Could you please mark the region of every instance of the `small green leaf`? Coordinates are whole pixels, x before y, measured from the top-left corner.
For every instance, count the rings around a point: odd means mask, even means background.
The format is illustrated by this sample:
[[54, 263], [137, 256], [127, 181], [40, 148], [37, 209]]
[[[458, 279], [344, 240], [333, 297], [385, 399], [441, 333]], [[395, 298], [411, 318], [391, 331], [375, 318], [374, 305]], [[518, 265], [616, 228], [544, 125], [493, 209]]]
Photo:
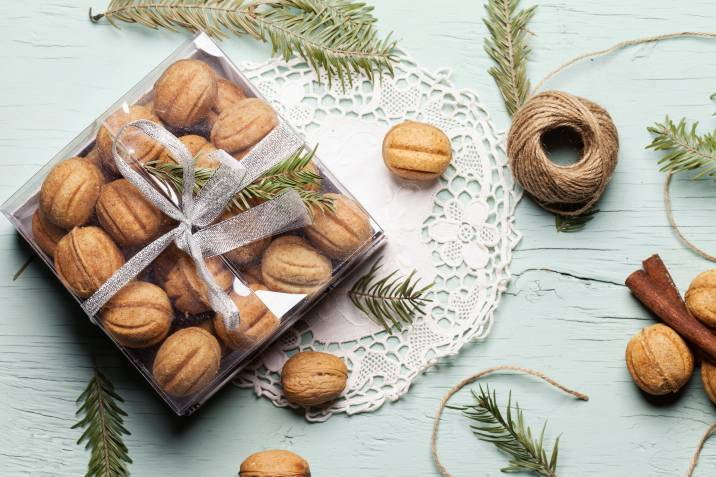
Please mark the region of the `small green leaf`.
[[587, 223], [593, 219], [595, 214], [599, 212], [599, 209], [592, 209], [582, 215], [574, 217], [555, 215], [555, 227], [558, 232], [567, 233], [571, 233], [581, 231], [585, 227]]

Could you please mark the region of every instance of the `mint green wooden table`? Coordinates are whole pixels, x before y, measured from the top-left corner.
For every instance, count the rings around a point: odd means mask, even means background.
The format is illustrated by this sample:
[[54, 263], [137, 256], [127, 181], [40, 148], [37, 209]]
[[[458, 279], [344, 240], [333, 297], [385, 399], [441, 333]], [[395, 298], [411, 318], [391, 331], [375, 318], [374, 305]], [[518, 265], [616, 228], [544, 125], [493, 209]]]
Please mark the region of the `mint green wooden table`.
[[[66, 476], [83, 474], [88, 456], [74, 443], [80, 432], [71, 430], [76, 398], [88, 380], [92, 352], [126, 399], [133, 476], [233, 476], [246, 455], [265, 448], [289, 448], [309, 460], [315, 476], [436, 476], [429, 452], [429, 436], [437, 401], [458, 380], [490, 365], [514, 363], [537, 368], [592, 396], [589, 403], [577, 402], [532, 379], [504, 376], [488, 381], [503, 397], [511, 387], [535, 428], [548, 417], [550, 439], [562, 432], [560, 476], [670, 476], [683, 475], [697, 440], [716, 416], [695, 375], [682, 395], [670, 401], [646, 399], [631, 382], [622, 358], [629, 336], [653, 321], [622, 285], [623, 280], [649, 253], [660, 252], [683, 289], [694, 275], [711, 265], [682, 248], [668, 228], [661, 199], [662, 175], [656, 171], [655, 155], [642, 149], [651, 140], [644, 127], [668, 114], [702, 121], [704, 127], [715, 127], [709, 95], [716, 90], [716, 41], [682, 40], [637, 48], [577, 66], [549, 84], [602, 103], [614, 117], [621, 139], [620, 163], [597, 216], [584, 233], [557, 235], [551, 217], [526, 200], [518, 207], [517, 224], [524, 237], [513, 258], [514, 280], [498, 311], [492, 334], [420, 378], [404, 398], [373, 413], [351, 417], [337, 416], [322, 424], [308, 424], [300, 415], [256, 398], [251, 391], [227, 387], [193, 418], [175, 418], [36, 260], [15, 283], [11, 277], [31, 253], [6, 221], [0, 221], [0, 465], [2, 476]], [[6, 199], [48, 159], [182, 41], [185, 36], [128, 27], [121, 31], [87, 21], [87, 4], [101, 10], [105, 1], [51, 0], [0, 4], [0, 202]], [[663, 0], [546, 1], [542, 2], [533, 23], [531, 77], [536, 80], [559, 63], [587, 50], [599, 49], [626, 38], [682, 30], [714, 30], [716, 5], [710, 0], [692, 0], [685, 4]], [[485, 31], [481, 1], [374, 0], [382, 29], [395, 31], [403, 47], [423, 65], [433, 69], [452, 67], [457, 85], [476, 89], [488, 106], [499, 129], [509, 122], [487, 69], [491, 64], [481, 49]], [[491, 447], [471, 436], [466, 420], [450, 410], [446, 415], [439, 448], [454, 476], [493, 476], [506, 460]], [[676, 213], [687, 234], [712, 252], [716, 251], [716, 185], [678, 180], [673, 187]], [[267, 58], [268, 50], [247, 40], [231, 39], [222, 45], [235, 60]], [[715, 475], [716, 441], [707, 445], [697, 476]], [[455, 404], [470, 400], [466, 391], [455, 398]]]

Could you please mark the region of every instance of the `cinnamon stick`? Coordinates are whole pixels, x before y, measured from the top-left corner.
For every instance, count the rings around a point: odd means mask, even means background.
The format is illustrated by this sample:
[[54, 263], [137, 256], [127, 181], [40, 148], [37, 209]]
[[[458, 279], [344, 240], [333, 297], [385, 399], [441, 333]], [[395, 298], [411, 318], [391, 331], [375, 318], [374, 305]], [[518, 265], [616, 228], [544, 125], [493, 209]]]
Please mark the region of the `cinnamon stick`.
[[681, 308], [688, 313], [683, 299], [674, 282], [670, 273], [658, 254], [655, 254], [642, 262], [644, 270], [652, 281], [673, 303]]
[[[712, 359], [716, 361], [716, 336], [704, 325], [690, 314], [685, 307], [674, 302], [673, 292], [665, 291], [665, 288], [657, 285], [644, 270], [637, 270], [627, 277], [625, 284], [640, 301], [666, 324], [675, 330], [678, 334], [698, 348]], [[663, 275], [659, 280], [663, 280]]]

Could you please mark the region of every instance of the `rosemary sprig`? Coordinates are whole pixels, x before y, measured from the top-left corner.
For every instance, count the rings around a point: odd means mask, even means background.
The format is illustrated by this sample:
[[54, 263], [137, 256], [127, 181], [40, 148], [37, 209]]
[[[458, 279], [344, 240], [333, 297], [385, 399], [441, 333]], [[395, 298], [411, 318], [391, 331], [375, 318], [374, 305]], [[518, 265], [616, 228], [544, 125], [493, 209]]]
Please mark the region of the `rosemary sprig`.
[[125, 477], [129, 476], [128, 464], [132, 463], [126, 446], [123, 441], [123, 436], [131, 434], [124, 426], [124, 417], [127, 415], [118, 404], [124, 400], [115, 392], [114, 387], [107, 377], [98, 370], [95, 364], [93, 368], [93, 375], [86, 388], [76, 401], [79, 406], [76, 416], [83, 416], [71, 429], [84, 428], [84, 432], [78, 440], [78, 444], [85, 442], [85, 449], [90, 449], [90, 459], [85, 477]]
[[655, 136], [652, 142], [645, 148], [666, 152], [658, 162], [661, 166], [659, 170], [674, 173], [690, 171], [698, 171], [693, 178], [696, 179], [707, 176], [716, 180], [716, 131], [699, 135], [697, 131], [699, 123], [694, 123], [689, 126], [683, 117], [677, 124], [667, 116], [662, 123], [656, 123], [646, 129]]
[[372, 82], [376, 73], [380, 76], [385, 71], [393, 75], [393, 64], [398, 60], [395, 53], [396, 43], [389, 34], [381, 41], [374, 26], [375, 20], [372, 6], [345, 0], [111, 0], [105, 12], [95, 15], [90, 11], [90, 19], [95, 22], [103, 18], [116, 27], [118, 21], [140, 24], [155, 29], [202, 31], [215, 38], [224, 38], [232, 34], [239, 36], [248, 35], [261, 42], [270, 42], [274, 54], [278, 53], [287, 59], [296, 54], [305, 59], [317, 73], [324, 70], [330, 83], [337, 76], [343, 85], [346, 79], [352, 83], [351, 72], [363, 72]]
[[[306, 151], [302, 145], [288, 158], [269, 169], [255, 181], [240, 191], [230, 202], [229, 207], [239, 211], [249, 209], [251, 200], [270, 200], [289, 188], [296, 190], [306, 206], [312, 210], [333, 210], [333, 199], [311, 189], [320, 185], [321, 177], [313, 171], [305, 169], [315, 156], [316, 148]], [[167, 163], [161, 164], [153, 161], [144, 165], [145, 170], [153, 176], [168, 183], [180, 193], [183, 189], [183, 167], [175, 163]], [[204, 168], [195, 168], [195, 193], [199, 191], [214, 173], [214, 169]]]
[[401, 332], [404, 324], [408, 324], [412, 322], [416, 315], [425, 315], [424, 307], [433, 300], [424, 297], [434, 283], [419, 288], [420, 278], [415, 277], [417, 271], [413, 270], [407, 277], [400, 276], [397, 269], [381, 279], [377, 279], [376, 275], [382, 266], [380, 257], [373, 264], [367, 274], [360, 278], [348, 292], [348, 296], [357, 308], [384, 327], [387, 332], [392, 334], [394, 328]]
[[554, 447], [549, 457], [544, 447], [544, 439], [547, 423], [542, 428], [539, 438], [535, 439], [531, 430], [525, 423], [523, 412], [518, 403], [512, 408], [512, 397], [510, 391], [504, 417], [499, 408], [495, 391], [491, 393], [488, 386], [485, 390], [481, 385], [479, 394], [473, 391], [475, 403], [467, 406], [456, 406], [451, 408], [462, 411], [465, 416], [476, 423], [470, 426], [475, 435], [481, 440], [492, 443], [500, 450], [510, 456], [509, 465], [501, 469], [502, 472], [511, 473], [529, 471], [545, 477], [556, 477], [556, 472], [558, 455], [559, 437], [555, 440]]
[[528, 32], [527, 25], [535, 13], [536, 6], [518, 11], [520, 0], [489, 0], [486, 6], [487, 18], [483, 20], [489, 31], [490, 37], [485, 39], [484, 48], [495, 64], [488, 72], [492, 76], [500, 91], [508, 112], [512, 116], [525, 101], [529, 93], [530, 85], [526, 71], [527, 58], [530, 52], [526, 37]]
[[583, 214], [575, 217], [567, 216], [555, 215], [555, 225], [557, 232], [566, 233], [571, 233], [581, 231], [585, 227], [587, 223], [593, 219], [595, 214], [599, 212], [599, 209], [591, 209]]

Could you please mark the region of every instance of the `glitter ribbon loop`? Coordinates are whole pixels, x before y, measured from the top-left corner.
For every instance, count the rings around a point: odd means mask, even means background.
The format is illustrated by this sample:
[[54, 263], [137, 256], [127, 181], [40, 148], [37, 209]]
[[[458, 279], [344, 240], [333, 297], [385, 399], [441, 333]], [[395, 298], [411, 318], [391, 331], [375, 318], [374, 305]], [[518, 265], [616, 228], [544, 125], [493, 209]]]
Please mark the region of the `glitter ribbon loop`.
[[[226, 292], [215, 281], [205, 262], [205, 257], [216, 256], [265, 237], [310, 224], [311, 218], [298, 193], [290, 190], [267, 202], [219, 223], [212, 224], [234, 196], [267, 169], [282, 160], [303, 144], [301, 139], [282, 122], [253, 149], [240, 163], [222, 150], [213, 151], [208, 158], [218, 160], [220, 165], [195, 197], [194, 160], [189, 150], [169, 131], [151, 121], [137, 120], [122, 127], [116, 136], [112, 151], [114, 160], [120, 173], [142, 193], [146, 199], [167, 215], [178, 222], [177, 226], [139, 251], [118, 270], [81, 306], [92, 317], [123, 287], [154, 261], [159, 254], [173, 242], [193, 259], [198, 274], [207, 287], [209, 304], [214, 311], [222, 315], [227, 329], [234, 329], [240, 322], [239, 311]], [[183, 188], [180, 204], [176, 204], [155, 188], [147, 178], [129, 165], [120, 153], [122, 136], [129, 127], [136, 128], [165, 147], [183, 169]]]

